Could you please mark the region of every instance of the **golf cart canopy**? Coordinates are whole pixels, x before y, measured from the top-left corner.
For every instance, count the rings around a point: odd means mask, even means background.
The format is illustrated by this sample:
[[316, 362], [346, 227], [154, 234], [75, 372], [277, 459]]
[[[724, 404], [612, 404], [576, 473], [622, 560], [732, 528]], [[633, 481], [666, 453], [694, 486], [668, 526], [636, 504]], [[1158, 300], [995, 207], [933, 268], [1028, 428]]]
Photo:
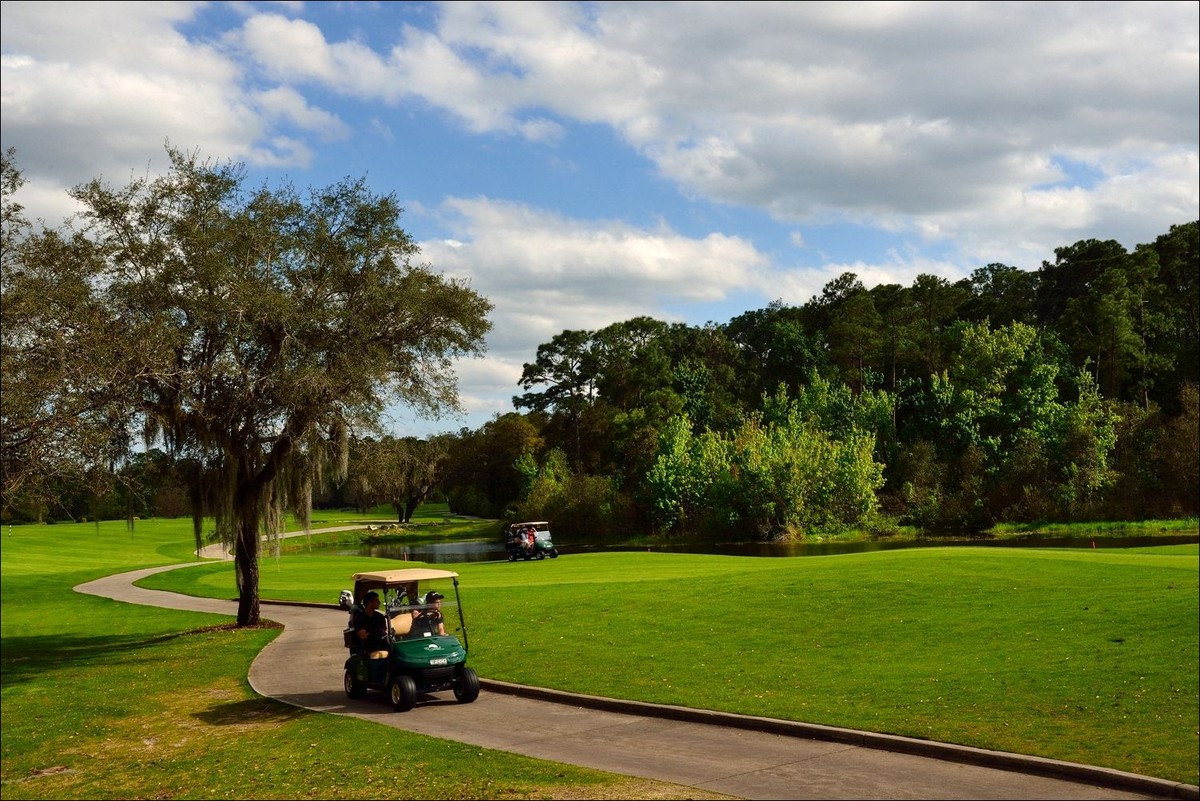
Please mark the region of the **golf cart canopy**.
[[416, 598], [418, 582], [443, 579], [453, 580], [457, 592], [457, 573], [451, 571], [427, 568], [407, 568], [373, 572], [357, 573], [353, 575], [354, 583], [354, 604], [360, 604], [368, 591], [376, 590], [403, 589], [410, 599]]
[[509, 526], [510, 530], [517, 530], [532, 527], [539, 531], [546, 531], [549, 527], [548, 521], [530, 521], [528, 522], [524, 522], [514, 523]]

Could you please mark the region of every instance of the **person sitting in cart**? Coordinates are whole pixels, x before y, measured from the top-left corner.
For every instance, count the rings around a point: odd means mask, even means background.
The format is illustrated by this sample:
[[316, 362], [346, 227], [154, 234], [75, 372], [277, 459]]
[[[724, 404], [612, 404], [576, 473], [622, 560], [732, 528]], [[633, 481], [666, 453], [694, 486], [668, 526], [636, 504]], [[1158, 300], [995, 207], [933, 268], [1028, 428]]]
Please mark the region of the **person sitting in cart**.
[[446, 636], [444, 621], [441, 611], [441, 602], [444, 596], [436, 592], [429, 592], [425, 597], [425, 608], [412, 610], [413, 624], [408, 637], [423, 637], [436, 635], [441, 636]]
[[388, 626], [387, 617], [379, 612], [380, 604], [379, 594], [373, 590], [365, 595], [362, 608], [355, 613], [352, 626], [360, 642], [363, 651], [369, 654], [380, 651], [386, 651], [388, 647], [387, 632]]

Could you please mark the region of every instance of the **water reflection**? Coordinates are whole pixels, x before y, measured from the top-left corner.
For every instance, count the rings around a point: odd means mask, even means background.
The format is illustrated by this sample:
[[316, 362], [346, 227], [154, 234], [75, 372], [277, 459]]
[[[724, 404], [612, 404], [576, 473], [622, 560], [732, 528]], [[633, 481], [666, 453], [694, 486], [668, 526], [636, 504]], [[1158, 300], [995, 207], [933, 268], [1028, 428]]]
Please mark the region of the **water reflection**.
[[[1074, 537], [1031, 536], [1008, 539], [931, 539], [902, 541], [746, 543], [686, 543], [645, 546], [590, 544], [556, 544], [561, 555], [602, 552], [639, 551], [761, 557], [794, 557], [861, 553], [909, 548], [963, 546], [1046, 548], [1125, 548], [1157, 546], [1200, 542], [1199, 535], [1112, 537], [1091, 539]], [[489, 541], [387, 543], [348, 549], [343, 545], [332, 549], [337, 555], [366, 556], [430, 563], [450, 563], [502, 561], [507, 559], [503, 544]]]

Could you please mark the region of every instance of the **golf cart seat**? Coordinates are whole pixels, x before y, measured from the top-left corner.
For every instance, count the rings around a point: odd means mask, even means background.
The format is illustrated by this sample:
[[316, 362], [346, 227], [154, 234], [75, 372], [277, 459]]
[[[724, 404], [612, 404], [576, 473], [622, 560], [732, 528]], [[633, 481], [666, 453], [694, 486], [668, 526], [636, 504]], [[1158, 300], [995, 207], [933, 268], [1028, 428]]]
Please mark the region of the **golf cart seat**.
[[391, 625], [393, 633], [396, 637], [402, 637], [406, 635], [410, 632], [412, 625], [412, 616], [407, 611], [403, 611], [391, 619]]

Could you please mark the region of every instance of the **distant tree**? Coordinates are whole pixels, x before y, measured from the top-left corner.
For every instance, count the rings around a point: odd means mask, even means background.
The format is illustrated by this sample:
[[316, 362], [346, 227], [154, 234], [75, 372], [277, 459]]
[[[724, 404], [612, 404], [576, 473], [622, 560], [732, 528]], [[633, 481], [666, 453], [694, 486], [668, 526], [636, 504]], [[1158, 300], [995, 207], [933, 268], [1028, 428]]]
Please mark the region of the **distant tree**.
[[[764, 393], [772, 394], [781, 383], [794, 392], [805, 379], [811, 370], [823, 367], [828, 359], [821, 327], [810, 329], [806, 320], [812, 315], [808, 306], [803, 308], [788, 306], [777, 300], [764, 309], [746, 312], [732, 319], [724, 327], [724, 332], [739, 354], [737, 397], [743, 406], [753, 407]], [[819, 316], [824, 321], [825, 306]]]
[[838, 308], [838, 312], [827, 330], [827, 338], [829, 343], [830, 361], [841, 369], [842, 379], [856, 391], [862, 391], [865, 387], [873, 364], [878, 364], [880, 348], [883, 342], [882, 334], [883, 320], [875, 306], [870, 293], [864, 289], [855, 292], [843, 299]]
[[965, 291], [942, 278], [928, 274], [917, 275], [908, 293], [914, 308], [913, 320], [908, 338], [917, 361], [923, 365], [923, 377], [927, 377], [943, 369], [946, 346], [945, 339], [950, 326], [956, 321], [959, 308], [966, 298]]
[[448, 454], [443, 485], [456, 512], [488, 517], [502, 517], [508, 508], [523, 496], [526, 489], [526, 477], [519, 465], [524, 460], [536, 460], [546, 448], [541, 431], [546, 416], [542, 413], [524, 414], [510, 412], [493, 418], [475, 431], [464, 431], [449, 440]]
[[[671, 367], [671, 386], [682, 401], [682, 409], [697, 426], [724, 429], [735, 422], [742, 410], [739, 400], [740, 386], [745, 379], [740, 369], [737, 347], [729, 338], [724, 327], [709, 323], [702, 327], [698, 327], [676, 324], [671, 327], [669, 351]], [[658, 402], [659, 408], [665, 408], [665, 404]]]
[[1160, 288], [1156, 305], [1163, 318], [1163, 325], [1157, 335], [1150, 335], [1149, 350], [1167, 359], [1161, 377], [1151, 390], [1158, 405], [1165, 409], [1178, 410], [1179, 387], [1200, 383], [1200, 220], [1181, 225], [1173, 225], [1168, 233], [1158, 237], [1152, 246], [1157, 255], [1158, 269], [1157, 282]]
[[[767, 402], [765, 412], [749, 415], [734, 431], [694, 433], [686, 417], [680, 416], [664, 427], [657, 460], [647, 474], [644, 492], [660, 530], [725, 535], [738, 531], [764, 539], [800, 538], [811, 532], [865, 523], [878, 507], [875, 493], [882, 485], [882, 465], [873, 459], [874, 434], [857, 426], [855, 411], [841, 415], [831, 409], [840, 402], [848, 410], [855, 405], [848, 387], [831, 393], [829, 384], [822, 382], [810, 398], [806, 392], [798, 399], [791, 399], [783, 386]], [[841, 417], [844, 425], [831, 432], [822, 424], [832, 417]]]
[[1119, 267], [1128, 255], [1126, 250], [1118, 241], [1089, 239], [1079, 241], [1072, 245], [1055, 249], [1055, 263], [1043, 262], [1037, 274], [1037, 294], [1035, 302], [1038, 324], [1058, 333], [1057, 326], [1071, 301], [1090, 292], [1096, 280], [1111, 267]]
[[910, 329], [916, 310], [912, 303], [909, 289], [897, 284], [882, 284], [870, 289], [873, 304], [879, 315], [879, 348], [881, 356], [881, 370], [884, 374], [886, 389], [895, 392], [899, 384], [901, 355], [912, 350], [908, 338], [911, 334]]
[[942, 508], [921, 524], [937, 528], [985, 528], [997, 519], [1023, 520], [1051, 510], [1057, 518], [1080, 515], [1114, 477], [1108, 460], [1115, 442], [1115, 413], [1099, 396], [1089, 373], [1068, 366], [1057, 351], [1053, 339], [1020, 322], [994, 330], [983, 323], [956, 327], [960, 342], [948, 369], [933, 376], [931, 389], [924, 401], [931, 441], [937, 444], [937, 459], [945, 466], [945, 484], [933, 491], [944, 500]]
[[996, 328], [1016, 322], [1035, 325], [1038, 281], [1038, 273], [1023, 271], [1015, 267], [998, 263], [993, 263], [974, 270], [968, 278], [955, 284], [967, 293], [959, 313], [961, 319], [971, 322], [989, 321], [992, 327]]
[[591, 338], [590, 348], [594, 358], [597, 394], [617, 410], [626, 411], [640, 404], [644, 396], [669, 384], [671, 365], [668, 351], [670, 327], [665, 323], [646, 316], [642, 316], [612, 324], [595, 332]]
[[417, 507], [431, 496], [441, 480], [448, 455], [448, 437], [436, 436], [424, 440], [414, 437], [399, 438], [386, 436], [378, 440], [366, 439], [352, 449], [353, 457], [349, 477], [362, 497], [370, 500], [370, 505], [381, 503], [391, 504], [400, 523], [409, 523]]
[[67, 240], [48, 233], [30, 238], [28, 280], [38, 278], [54, 291], [70, 289], [86, 298], [87, 318], [60, 319], [59, 329], [85, 331], [76, 374], [91, 375], [108, 350], [119, 354], [119, 371], [92, 378], [99, 388], [119, 387], [125, 416], [116, 420], [111, 441], [127, 448], [132, 426], [196, 464], [194, 522], [198, 542], [202, 513], [215, 514], [218, 534], [233, 543], [239, 595], [238, 625], [258, 623], [258, 559], [261, 533], [278, 533], [284, 509], [292, 509], [306, 525], [314, 486], [325, 476], [345, 471], [350, 429], [376, 423], [386, 403], [401, 400], [428, 416], [458, 404], [450, 358], [481, 353], [490, 303], [463, 284], [411, 263], [418, 249], [397, 223], [401, 212], [393, 196], [374, 196], [361, 181], [347, 181], [301, 196], [291, 188], [246, 190], [241, 166], [213, 166], [169, 147], [170, 172], [114, 190], [95, 180], [70, 193], [83, 207], [84, 234]]
[[519, 386], [526, 390], [544, 386], [540, 391], [529, 391], [512, 399], [515, 409], [525, 408], [537, 411], [557, 410], [567, 416], [574, 435], [573, 455], [577, 466], [581, 460], [580, 422], [584, 409], [595, 399], [598, 362], [598, 355], [591, 332], [580, 330], [567, 330], [555, 336], [550, 342], [538, 346], [535, 362], [524, 364]]
[[864, 291], [865, 287], [855, 273], [847, 271], [825, 284], [820, 295], [813, 298], [804, 306], [806, 322], [810, 330], [827, 330], [833, 322], [838, 309], [845, 300]]

